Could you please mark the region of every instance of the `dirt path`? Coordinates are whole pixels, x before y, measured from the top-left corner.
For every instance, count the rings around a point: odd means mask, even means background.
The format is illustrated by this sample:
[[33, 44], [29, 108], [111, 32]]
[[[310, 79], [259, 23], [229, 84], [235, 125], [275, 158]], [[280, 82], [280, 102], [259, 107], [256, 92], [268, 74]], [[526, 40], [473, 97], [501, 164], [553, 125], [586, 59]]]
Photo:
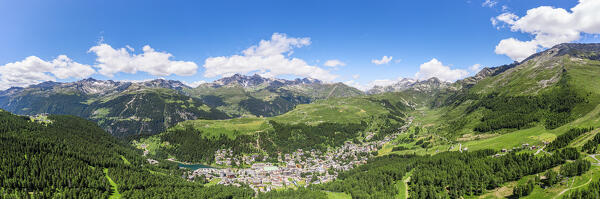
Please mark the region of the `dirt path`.
[[596, 158], [596, 155], [600, 155], [598, 154], [590, 154], [592, 155], [587, 155], [592, 158], [596, 161], [596, 163], [592, 163], [592, 165], [596, 166], [600, 166], [600, 160]]
[[542, 151], [543, 151], [543, 149], [547, 146], [544, 146], [542, 147], [536, 151], [537, 152], [533, 155], [536, 155]]
[[553, 199], [557, 198], [566, 192], [570, 190], [579, 188], [584, 186], [588, 184], [592, 181], [593, 177], [593, 173], [590, 177], [590, 179], [585, 183], [576, 187], [569, 188], [565, 189], [557, 195], [554, 197], [553, 198]]

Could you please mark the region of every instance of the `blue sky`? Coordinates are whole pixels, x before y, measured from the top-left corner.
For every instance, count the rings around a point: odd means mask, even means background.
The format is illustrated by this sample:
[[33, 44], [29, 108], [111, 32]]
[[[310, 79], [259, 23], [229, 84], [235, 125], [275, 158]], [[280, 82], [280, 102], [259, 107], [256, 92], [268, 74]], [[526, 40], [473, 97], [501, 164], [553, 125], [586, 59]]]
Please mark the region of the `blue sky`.
[[[437, 76], [449, 81], [475, 74], [469, 68], [476, 64], [489, 67], [510, 63], [533, 51], [538, 51], [553, 43], [562, 42], [599, 42], [600, 22], [595, 21], [571, 27], [570, 37], [565, 41], [564, 33], [544, 29], [531, 24], [554, 24], [555, 20], [570, 17], [561, 15], [560, 8], [575, 16], [598, 16], [585, 9], [570, 10], [577, 6], [592, 10], [599, 7], [594, 2], [583, 5], [585, 1], [545, 0], [518, 1], [514, 0], [422, 1], [214, 1], [25, 1], [0, 1], [0, 82], [5, 86], [24, 86], [46, 80], [71, 81], [90, 76], [98, 79], [141, 80], [163, 77], [187, 82], [210, 81], [235, 72], [264, 74], [283, 78], [312, 77], [338, 82], [343, 82], [365, 88], [379, 82], [383, 84], [401, 77], [422, 78]], [[542, 6], [551, 6], [548, 17], [541, 19], [534, 16], [527, 18], [527, 11]], [[268, 53], [243, 54], [243, 51], [253, 46]], [[326, 60], [338, 60], [346, 65], [333, 67], [325, 66]], [[372, 62], [384, 56], [393, 57], [388, 63], [378, 65]], [[123, 48], [125, 58], [112, 55]], [[150, 53], [140, 58], [146, 44]], [[506, 42], [499, 48], [501, 41], [510, 38], [516, 39]], [[261, 47], [260, 40], [272, 43]], [[280, 43], [270, 40], [278, 35]], [[59, 55], [66, 55], [69, 59], [58, 59]], [[160, 64], [155, 64], [154, 54], [158, 57]], [[254, 67], [243, 67], [239, 64], [246, 64]], [[537, 38], [540, 34], [550, 37]], [[316, 71], [317, 75], [306, 71]], [[33, 56], [39, 59], [27, 58]]]

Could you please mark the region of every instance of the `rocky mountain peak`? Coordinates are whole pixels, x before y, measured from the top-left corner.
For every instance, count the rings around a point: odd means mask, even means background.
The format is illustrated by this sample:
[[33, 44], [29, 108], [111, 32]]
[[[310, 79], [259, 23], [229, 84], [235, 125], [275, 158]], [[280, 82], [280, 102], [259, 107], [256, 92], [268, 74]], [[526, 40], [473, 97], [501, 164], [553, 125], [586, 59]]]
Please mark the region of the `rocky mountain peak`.
[[216, 80], [212, 83], [206, 83], [213, 87], [220, 87], [228, 85], [238, 85], [244, 87], [252, 87], [261, 85], [274, 86], [281, 86], [303, 84], [319, 84], [323, 83], [320, 80], [311, 78], [298, 78], [294, 80], [289, 80], [273, 78], [269, 78], [263, 77], [257, 74], [250, 76], [238, 74], [234, 74], [234, 75]]
[[310, 78], [301, 78], [303, 79], [298, 78], [294, 80], [295, 83], [300, 84], [320, 84], [323, 82], [319, 80], [318, 79]]
[[155, 88], [164, 88], [171, 89], [180, 90], [184, 88], [192, 88], [179, 81], [175, 80], [157, 79], [153, 79], [155, 80], [141, 82], [140, 84], [146, 87]]
[[425, 80], [419, 80], [408, 78], [403, 78], [392, 84], [387, 86], [375, 86], [371, 89], [367, 91], [367, 94], [375, 94], [387, 92], [398, 92], [411, 89], [421, 91], [432, 91], [436, 89], [447, 88], [450, 84], [449, 82], [445, 82], [435, 77]]
[[554, 46], [546, 50], [536, 53], [532, 55], [520, 62], [520, 63], [524, 63], [528, 61], [533, 59], [537, 59], [545, 57], [557, 57], [565, 55], [568, 55], [572, 57], [584, 58], [594, 60], [600, 60], [600, 43], [563, 43]]
[[55, 88], [53, 87], [59, 85], [62, 83], [51, 81], [46, 81], [41, 83], [29, 86], [29, 88], [37, 88], [41, 90], [49, 90], [53, 88]]

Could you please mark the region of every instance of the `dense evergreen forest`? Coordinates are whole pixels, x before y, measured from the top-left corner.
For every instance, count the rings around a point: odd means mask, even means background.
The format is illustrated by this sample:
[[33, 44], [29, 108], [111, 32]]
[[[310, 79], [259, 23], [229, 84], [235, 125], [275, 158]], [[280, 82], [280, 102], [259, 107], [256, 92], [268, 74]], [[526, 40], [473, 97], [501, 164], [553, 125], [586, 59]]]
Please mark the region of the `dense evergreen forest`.
[[584, 151], [588, 153], [592, 154], [597, 152], [597, 148], [600, 143], [600, 134], [596, 134], [592, 139], [587, 141], [582, 148], [582, 151]]
[[[227, 136], [222, 135], [215, 137], [206, 136], [203, 132], [190, 126], [174, 129], [160, 135], [161, 140], [169, 143], [169, 146], [164, 146], [157, 150], [156, 158], [167, 158], [168, 154], [174, 155], [179, 160], [189, 162], [200, 162], [209, 164], [214, 162], [214, 151], [221, 149], [232, 149], [235, 156], [236, 155], [260, 152], [265, 152], [271, 157], [276, 157], [278, 152], [289, 153], [299, 149], [315, 149], [324, 151], [331, 147], [341, 146], [345, 142], [358, 136], [364, 131], [367, 126], [367, 122], [345, 124], [333, 123], [322, 123], [314, 126], [303, 124], [292, 124], [280, 123], [273, 121], [268, 122], [274, 129], [262, 132], [258, 135], [238, 135], [233, 139]], [[381, 131], [390, 133], [394, 130], [400, 127], [402, 123], [395, 125], [388, 123], [390, 127], [388, 131]], [[257, 136], [260, 136], [259, 143], [262, 150], [260, 151], [255, 147]]]
[[251, 144], [255, 143], [256, 137], [251, 135], [238, 135], [234, 140], [224, 135], [213, 137], [204, 136], [203, 132], [190, 126], [187, 126], [182, 129], [174, 129], [167, 133], [161, 134], [161, 140], [170, 143], [170, 146], [160, 148], [157, 152], [158, 158], [167, 158], [167, 154], [172, 154], [179, 160], [189, 162], [200, 162], [210, 164], [214, 162], [214, 152], [219, 149], [232, 149], [235, 155], [257, 152], [256, 148]]
[[566, 82], [568, 77], [565, 74], [559, 83], [559, 87], [553, 89], [538, 96], [503, 96], [493, 93], [481, 98], [478, 102], [467, 109], [467, 112], [474, 111], [480, 107], [485, 108], [484, 114], [479, 125], [476, 126], [474, 130], [480, 132], [486, 132], [506, 128], [520, 129], [530, 127], [536, 122], [542, 122], [547, 129], [553, 129], [568, 123], [574, 119], [571, 115], [571, 111], [577, 104], [586, 102], [585, 98], [578, 95], [574, 88], [570, 87]]
[[[321, 185], [311, 186], [316, 189], [338, 192], [343, 192], [351, 194], [353, 198], [389, 198], [395, 196], [398, 191], [394, 184], [402, 179], [404, 175], [412, 171], [409, 192], [410, 198], [457, 198], [470, 195], [481, 195], [487, 190], [496, 188], [507, 182], [517, 180], [527, 175], [541, 173], [548, 169], [564, 163], [568, 160], [579, 159], [579, 154], [574, 148], [568, 148], [556, 152], [552, 155], [537, 157], [527, 153], [521, 154], [511, 153], [498, 157], [492, 157], [496, 152], [492, 150], [484, 150], [472, 152], [445, 152], [432, 156], [416, 156], [408, 155], [404, 156], [390, 155], [377, 158], [372, 160], [367, 164], [346, 172], [341, 173], [338, 180]], [[579, 175], [589, 169], [589, 161], [578, 160], [574, 162], [566, 164], [560, 175], [569, 176]], [[531, 184], [519, 189], [516, 194], [523, 196], [529, 193]]]
[[404, 175], [416, 167], [417, 163], [421, 158], [416, 156], [408, 155], [406, 156], [392, 155], [375, 158], [367, 164], [359, 166], [355, 169], [341, 173], [336, 181], [320, 185], [313, 186], [314, 188], [319, 189], [336, 192], [343, 192], [351, 194], [353, 198], [390, 198], [397, 194], [398, 190], [394, 185], [396, 181], [401, 180]]
[[171, 155], [175, 156], [178, 160], [188, 162], [198, 162], [206, 164], [214, 163], [214, 151], [221, 149], [232, 149], [234, 156], [243, 154], [256, 153], [268, 154], [271, 158], [266, 161], [275, 161], [278, 153], [290, 153], [298, 149], [326, 151], [330, 148], [341, 146], [348, 141], [357, 141], [357, 137], [364, 137], [367, 130], [377, 133], [370, 140], [381, 140], [386, 136], [396, 132], [405, 124], [404, 118], [405, 114], [410, 108], [398, 100], [394, 103], [388, 98], [379, 99], [374, 97], [367, 99], [382, 106], [390, 112], [363, 118], [359, 123], [349, 123], [325, 122], [314, 124], [279, 122], [272, 120], [268, 120], [269, 129], [252, 134], [239, 133], [234, 129], [235, 138], [224, 135], [214, 136], [196, 127], [190, 126], [183, 126], [183, 128], [173, 128], [159, 135], [161, 142], [170, 143], [166, 145], [161, 145], [156, 152], [155, 158], [163, 159]]
[[8, 112], [0, 110], [0, 156], [0, 198], [107, 198], [115, 193], [108, 179], [110, 176], [117, 184], [117, 190], [127, 198], [212, 198], [216, 197], [227, 198], [237, 197], [242, 198], [250, 198], [255, 194], [251, 189], [245, 188], [218, 186], [204, 187], [201, 183], [189, 182], [181, 178], [182, 172], [176, 167], [166, 165], [151, 166], [141, 157], [141, 152], [134, 149], [105, 132], [92, 122], [73, 116], [49, 116], [50, 123], [40, 123], [31, 121], [30, 117], [14, 115]]
[[315, 149], [325, 151], [329, 147], [341, 146], [346, 141], [356, 137], [365, 129], [367, 125], [364, 121], [359, 124], [355, 124], [351, 123], [347, 124], [329, 123], [322, 123], [314, 126], [303, 124], [290, 124], [280, 123], [273, 121], [269, 122], [273, 126], [273, 130], [266, 132], [261, 135], [260, 144], [263, 149], [268, 153], [273, 155], [278, 152], [289, 153], [294, 151], [297, 149]]
[[555, 140], [548, 144], [548, 149], [550, 150], [554, 150], [559, 149], [565, 147], [572, 141], [581, 135], [594, 129], [593, 127], [588, 127], [590, 128], [573, 128], [566, 132], [558, 136]]
[[511, 153], [498, 157], [493, 158], [490, 156], [496, 153], [492, 150], [483, 150], [481, 151], [465, 153], [451, 152], [447, 152], [424, 159], [420, 163], [418, 168], [413, 172], [410, 183], [410, 196], [417, 198], [431, 198], [446, 197], [457, 198], [467, 195], [478, 195], [483, 194], [485, 190], [493, 189], [505, 182], [517, 180], [524, 176], [539, 173], [558, 165], [562, 164], [568, 159], [577, 159], [579, 155], [573, 155], [564, 150], [556, 152], [549, 156], [545, 156], [537, 157], [527, 153], [519, 154], [515, 153]]

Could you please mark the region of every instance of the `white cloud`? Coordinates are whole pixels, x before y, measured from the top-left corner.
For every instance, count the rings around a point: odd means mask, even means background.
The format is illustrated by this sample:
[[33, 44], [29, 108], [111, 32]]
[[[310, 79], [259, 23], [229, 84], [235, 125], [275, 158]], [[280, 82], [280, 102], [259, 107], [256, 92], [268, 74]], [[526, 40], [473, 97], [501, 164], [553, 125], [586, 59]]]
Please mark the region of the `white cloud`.
[[56, 81], [56, 79], [79, 78], [83, 78], [88, 77], [96, 72], [93, 68], [88, 65], [81, 64], [73, 61], [65, 55], [60, 55], [52, 61], [45, 61], [35, 56], [30, 56], [21, 61], [19, 61], [0, 66], [0, 89], [3, 90], [12, 87], [24, 87], [33, 84], [37, 84], [46, 81]]
[[466, 70], [458, 69], [452, 69], [448, 66], [443, 65], [442, 62], [438, 61], [438, 60], [434, 58], [428, 62], [421, 64], [419, 71], [415, 74], [415, 78], [422, 80], [431, 78], [432, 77], [436, 77], [443, 81], [450, 81], [452, 82], [457, 80], [463, 78], [469, 74]]
[[377, 79], [365, 84], [361, 84], [358, 82], [354, 80], [345, 81], [344, 84], [351, 86], [363, 91], [366, 91], [374, 87], [375, 86], [381, 86], [383, 87], [391, 85], [396, 83], [405, 78], [399, 77], [396, 79]]
[[517, 61], [521, 61], [541, 48], [548, 48], [557, 44], [579, 40], [582, 33], [595, 34], [600, 34], [600, 1], [596, 0], [580, 0], [576, 6], [570, 9], [570, 12], [562, 8], [555, 8], [547, 6], [542, 6], [528, 10], [526, 15], [520, 18], [512, 13], [504, 13], [496, 17], [497, 21], [491, 23], [494, 24], [500, 21], [508, 25], [512, 31], [517, 32], [517, 31], [534, 35], [534, 39], [527, 41], [522, 41], [512, 38], [501, 40], [496, 49], [496, 54], [504, 54]]
[[365, 85], [359, 84], [361, 83], [354, 81], [356, 80], [350, 80], [348, 81], [342, 82], [345, 84], [352, 87], [356, 88], [360, 90], [365, 91], [371, 88]]
[[199, 80], [199, 81], [190, 82], [182, 81], [183, 84], [184, 82], [184, 84], [193, 88], [194, 88], [202, 84], [206, 83], [207, 82], [203, 80]]
[[491, 8], [495, 6], [498, 2], [493, 0], [485, 0], [482, 4], [483, 7], [489, 7]]
[[335, 60], [335, 59], [333, 60], [327, 60], [324, 64], [324, 66], [333, 67], [341, 66], [345, 66], [346, 64], [343, 62], [339, 60]]
[[[493, 18], [490, 18], [490, 20], [492, 24], [492, 26], [496, 27], [498, 23], [498, 21], [495, 17], [491, 17]], [[497, 29], [499, 29], [498, 27]]]
[[360, 78], [360, 75], [359, 74], [355, 74], [351, 77], [354, 79], [356, 79]]
[[507, 13], [503, 13], [493, 19], [496, 19], [501, 22], [504, 22], [511, 25], [515, 23], [515, 21], [519, 19], [520, 18], [516, 15], [512, 13], [506, 12]]
[[362, 84], [354, 80], [351, 80], [343, 82], [345, 84], [356, 88], [363, 91], [366, 91], [374, 87], [375, 86], [381, 86], [383, 87], [391, 85], [395, 83], [402, 78], [398, 78], [398, 80], [384, 79], [382, 79], [374, 80], [366, 84]]
[[309, 65], [302, 59], [290, 57], [294, 48], [299, 48], [305, 46], [310, 45], [310, 38], [296, 38], [288, 37], [284, 34], [274, 33], [270, 40], [261, 40], [259, 44], [251, 47], [243, 51], [241, 55], [224, 56], [207, 58], [203, 66], [205, 69], [204, 77], [229, 76], [238, 73], [244, 74], [252, 72], [259, 72], [261, 76], [272, 77], [280, 75], [296, 75], [330, 81], [338, 77], [332, 74], [328, 71], [318, 67]]
[[389, 56], [384, 56], [379, 60], [375, 59], [374, 58], [371, 62], [377, 65], [385, 64], [389, 63], [392, 59], [393, 57], [391, 56], [387, 57]]
[[528, 41], [524, 42], [517, 39], [511, 38], [507, 38], [509, 39], [504, 39], [500, 41], [500, 43], [496, 46], [495, 51], [496, 54], [502, 54], [506, 55], [512, 59], [516, 61], [520, 61], [526, 58], [530, 55], [535, 53], [538, 49], [538, 45], [533, 41]]
[[109, 77], [113, 77], [115, 73], [121, 72], [133, 74], [139, 71], [146, 72], [152, 75], [159, 76], [168, 76], [172, 74], [183, 76], [189, 76], [195, 74], [198, 67], [194, 62], [169, 60], [174, 56], [172, 54], [164, 52], [158, 52], [156, 51], [148, 45], [144, 46], [141, 54], [132, 54], [135, 50], [130, 47], [115, 49], [109, 45], [103, 43], [90, 48], [88, 52], [93, 52], [97, 55], [95, 67], [99, 68], [99, 73]]
[[474, 72], [478, 72], [481, 68], [481, 64], [475, 64], [469, 67], [470, 72], [471, 71]]
[[[372, 80], [368, 85], [371, 87], [374, 86], [385, 86], [383, 87], [391, 85], [397, 82], [397, 80], [383, 79]], [[399, 77], [398, 79], [400, 79]]]

